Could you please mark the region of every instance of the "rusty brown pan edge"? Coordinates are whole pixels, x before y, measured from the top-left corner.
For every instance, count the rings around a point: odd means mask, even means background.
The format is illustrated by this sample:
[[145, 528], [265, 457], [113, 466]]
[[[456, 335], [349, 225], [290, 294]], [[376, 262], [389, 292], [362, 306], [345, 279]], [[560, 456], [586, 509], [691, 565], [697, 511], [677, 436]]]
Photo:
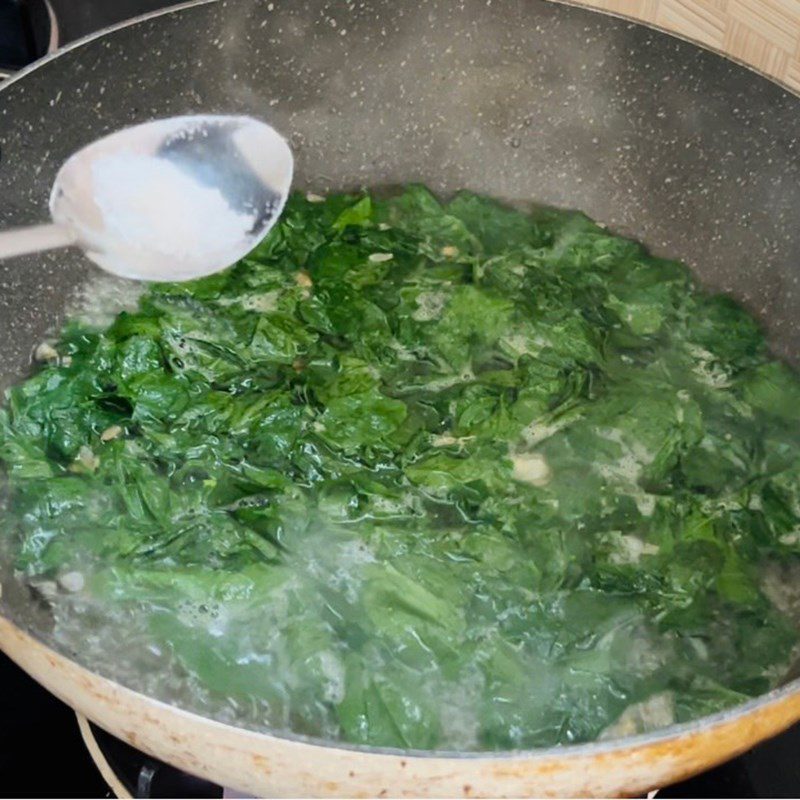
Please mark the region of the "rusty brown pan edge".
[[146, 752], [194, 775], [259, 796], [392, 796], [446, 797], [459, 796], [631, 796], [675, 781], [715, 765], [784, 730], [800, 718], [800, 682], [796, 681], [761, 697], [724, 712], [653, 733], [614, 741], [565, 746], [536, 750], [498, 753], [414, 751], [332, 744], [297, 736], [268, 734], [236, 728], [169, 705], [137, 693], [92, 672], [52, 650], [0, 616], [0, 649], [49, 691], [113, 735]]
[[[93, 673], [45, 645], [0, 615], [0, 649], [53, 694], [105, 730], [153, 756], [200, 777], [258, 796], [287, 797], [301, 796], [360, 797], [385, 796], [433, 797], [604, 796], [634, 796], [706, 770], [785, 730], [800, 719], [800, 678], [754, 700], [716, 714], [647, 734], [617, 740], [523, 751], [483, 753], [479, 752], [411, 751], [332, 743], [300, 736], [267, 734], [234, 727], [155, 700]], [[221, 0], [189, 0], [97, 30], [30, 64], [0, 84], [0, 92], [56, 57], [115, 31], [151, 19]], [[793, 88], [745, 62], [693, 38], [624, 13], [597, 8], [577, 0], [549, 0], [648, 27], [724, 57], [800, 96]]]

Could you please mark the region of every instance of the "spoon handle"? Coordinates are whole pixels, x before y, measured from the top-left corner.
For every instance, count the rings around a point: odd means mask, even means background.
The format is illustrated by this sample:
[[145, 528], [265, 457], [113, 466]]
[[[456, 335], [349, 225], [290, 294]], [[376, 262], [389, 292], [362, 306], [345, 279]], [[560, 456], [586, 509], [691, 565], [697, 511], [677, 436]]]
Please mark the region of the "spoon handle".
[[0, 231], [0, 260], [6, 258], [14, 256], [68, 246], [75, 243], [75, 236], [72, 231], [61, 225], [51, 223], [13, 229], [6, 231]]

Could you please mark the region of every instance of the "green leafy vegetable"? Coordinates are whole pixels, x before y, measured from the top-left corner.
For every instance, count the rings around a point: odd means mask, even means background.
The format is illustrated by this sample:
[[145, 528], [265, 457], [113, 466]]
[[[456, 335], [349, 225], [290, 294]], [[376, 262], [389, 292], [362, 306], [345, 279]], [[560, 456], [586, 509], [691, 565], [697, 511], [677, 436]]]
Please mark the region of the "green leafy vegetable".
[[799, 637], [795, 615], [771, 575], [796, 573], [800, 562], [800, 379], [769, 355], [757, 324], [733, 301], [700, 292], [682, 265], [651, 257], [639, 244], [614, 236], [579, 214], [540, 209], [532, 216], [466, 192], [443, 204], [419, 185], [387, 199], [367, 196], [292, 197], [279, 224], [249, 256], [224, 273], [186, 284], [150, 286], [136, 311], [121, 313], [105, 331], [70, 322], [55, 345], [59, 356], [9, 392], [0, 413], [0, 459], [9, 480], [1, 527], [18, 571], [33, 585], [61, 580], [53, 602], [68, 605], [69, 586], [124, 646], [127, 620], [144, 619], [149, 641], [170, 654], [178, 672], [199, 693], [261, 725], [375, 745], [485, 749], [543, 746], [629, 733], [707, 714], [766, 691], [782, 680]]

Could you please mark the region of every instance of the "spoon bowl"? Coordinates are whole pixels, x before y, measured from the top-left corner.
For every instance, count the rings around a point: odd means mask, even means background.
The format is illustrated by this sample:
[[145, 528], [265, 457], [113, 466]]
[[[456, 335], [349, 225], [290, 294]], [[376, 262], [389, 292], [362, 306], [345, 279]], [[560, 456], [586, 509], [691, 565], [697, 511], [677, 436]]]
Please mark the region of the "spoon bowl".
[[[50, 198], [50, 210], [54, 225], [0, 234], [0, 256], [72, 244], [82, 247], [87, 256], [106, 271], [126, 278], [167, 281], [189, 280], [217, 272], [243, 257], [266, 235], [280, 215], [291, 186], [294, 159], [287, 143], [273, 128], [263, 122], [243, 116], [195, 115], [162, 119], [122, 129], [83, 148], [68, 159], [57, 174]], [[28, 247], [20, 239], [25, 233], [31, 241]]]

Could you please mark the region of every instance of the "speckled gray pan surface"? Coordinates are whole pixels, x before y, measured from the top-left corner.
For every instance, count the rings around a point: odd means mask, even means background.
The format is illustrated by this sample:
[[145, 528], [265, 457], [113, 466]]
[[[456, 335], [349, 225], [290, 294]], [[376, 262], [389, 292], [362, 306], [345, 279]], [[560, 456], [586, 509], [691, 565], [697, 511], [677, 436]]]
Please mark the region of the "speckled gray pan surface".
[[[666, 35], [593, 12], [531, 0], [362, 0], [352, 3], [306, 0], [302, 2], [222, 2], [175, 11], [115, 31], [61, 55], [0, 91], [0, 226], [44, 221], [50, 184], [61, 162], [75, 149], [115, 128], [159, 116], [190, 112], [246, 112], [265, 118], [290, 138], [297, 157], [297, 185], [317, 191], [420, 180], [445, 193], [466, 187], [513, 201], [534, 201], [579, 209], [667, 255], [686, 260], [706, 283], [743, 299], [768, 327], [775, 350], [796, 361], [800, 346], [800, 100], [744, 68]], [[32, 346], [61, 316], [67, 295], [95, 271], [75, 252], [60, 252], [0, 264], [0, 389], [24, 372]]]

